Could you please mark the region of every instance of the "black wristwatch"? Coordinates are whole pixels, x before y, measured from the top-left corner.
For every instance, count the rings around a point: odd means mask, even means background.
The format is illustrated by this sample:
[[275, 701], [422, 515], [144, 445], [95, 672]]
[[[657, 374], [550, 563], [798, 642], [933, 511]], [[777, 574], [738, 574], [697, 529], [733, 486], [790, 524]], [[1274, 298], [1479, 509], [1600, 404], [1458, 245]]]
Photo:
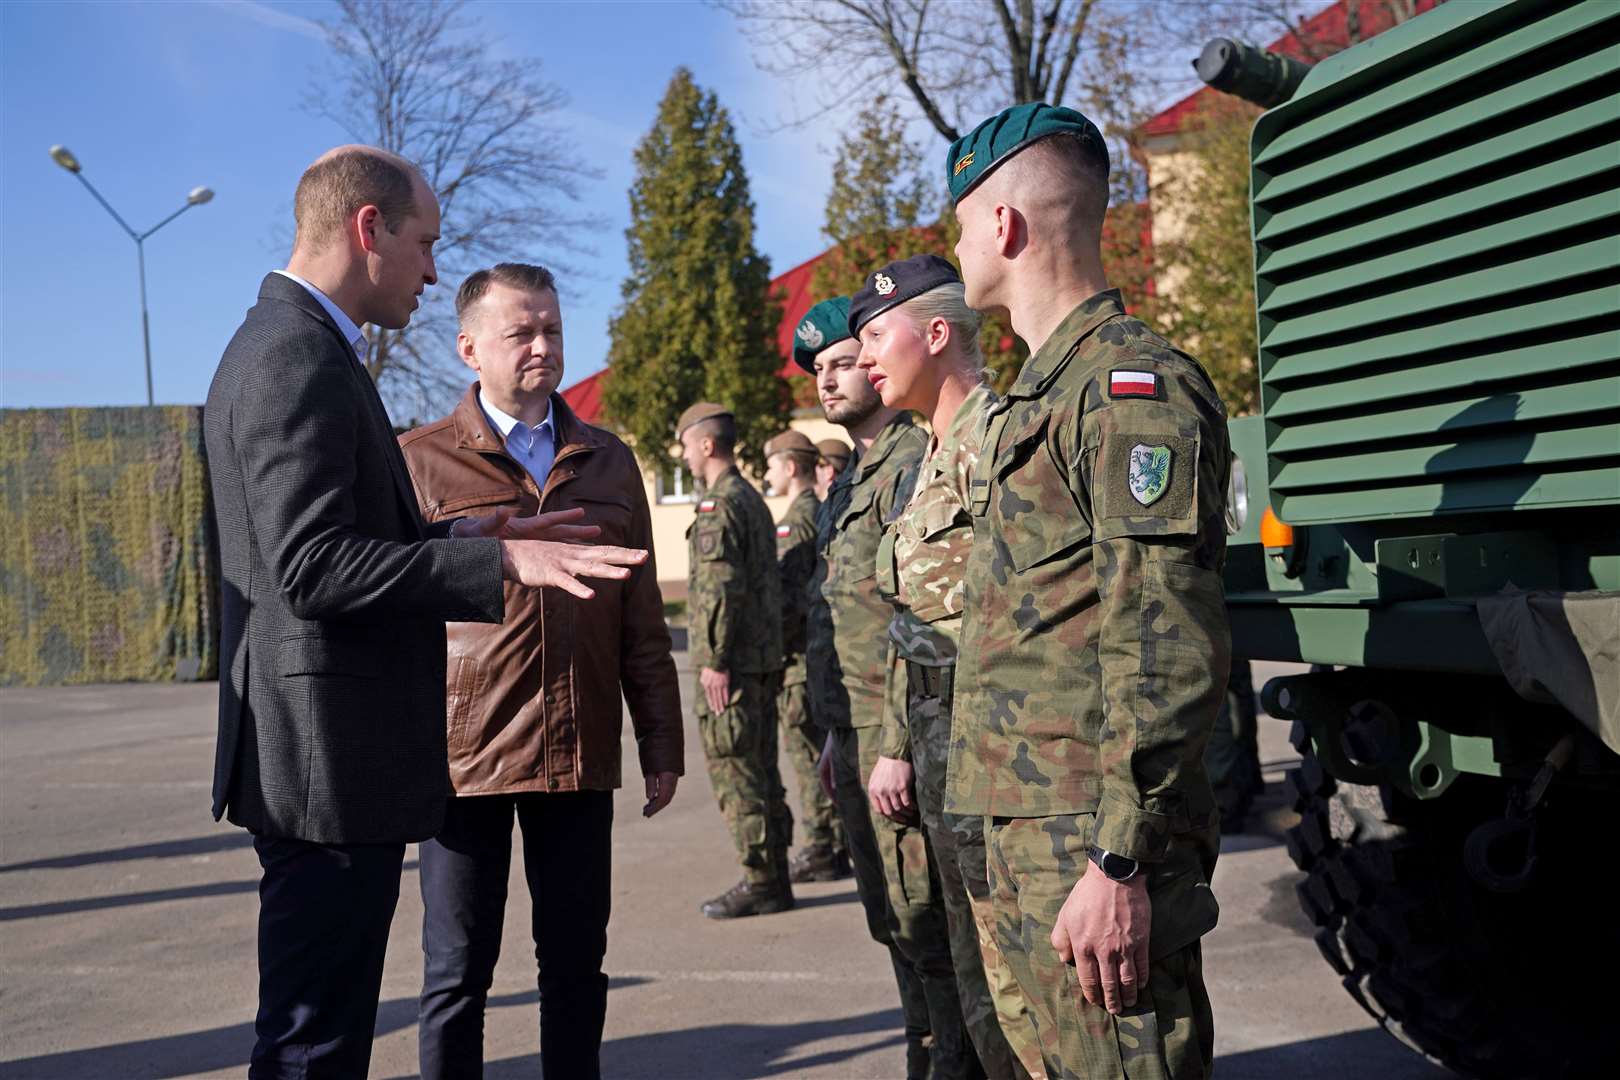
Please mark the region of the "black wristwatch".
[[1140, 864], [1137, 860], [1105, 850], [1095, 845], [1090, 845], [1087, 852], [1089, 860], [1100, 869], [1103, 874], [1115, 882], [1124, 883], [1136, 876], [1140, 869]]

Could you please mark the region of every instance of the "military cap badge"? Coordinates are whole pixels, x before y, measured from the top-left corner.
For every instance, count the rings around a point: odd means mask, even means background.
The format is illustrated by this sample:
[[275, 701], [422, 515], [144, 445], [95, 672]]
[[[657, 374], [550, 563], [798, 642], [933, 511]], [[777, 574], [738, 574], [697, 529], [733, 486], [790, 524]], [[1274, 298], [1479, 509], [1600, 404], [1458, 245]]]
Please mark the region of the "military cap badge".
[[879, 295], [884, 296], [889, 296], [895, 291], [896, 285], [893, 279], [880, 272], [874, 276], [873, 286]]
[[807, 319], [798, 326], [797, 334], [798, 338], [809, 349], [819, 349], [824, 340], [824, 335], [820, 329], [815, 326], [813, 322]]
[[974, 152], [970, 152], [958, 159], [955, 165], [953, 175], [958, 175], [973, 164], [975, 155]]

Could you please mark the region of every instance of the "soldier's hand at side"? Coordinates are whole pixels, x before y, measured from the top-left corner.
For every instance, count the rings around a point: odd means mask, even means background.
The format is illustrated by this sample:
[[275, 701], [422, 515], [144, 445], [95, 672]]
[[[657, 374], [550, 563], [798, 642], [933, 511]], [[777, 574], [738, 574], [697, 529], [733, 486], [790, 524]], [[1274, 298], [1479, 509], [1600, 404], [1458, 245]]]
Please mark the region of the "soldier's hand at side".
[[833, 733], [829, 731], [824, 744], [817, 768], [818, 777], [822, 790], [829, 800], [835, 799], [835, 782], [833, 769], [834, 739]]
[[645, 788], [647, 801], [643, 809], [643, 816], [649, 818], [665, 808], [673, 798], [679, 777], [673, 772], [659, 772], [645, 778]]
[[867, 788], [869, 799], [874, 809], [888, 819], [904, 824], [915, 822], [918, 817], [912, 790], [914, 770], [910, 762], [879, 756], [868, 781]]
[[706, 704], [711, 715], [717, 716], [725, 712], [730, 704], [729, 672], [703, 667], [700, 672], [700, 682], [705, 694]]
[[577, 597], [588, 600], [596, 594], [578, 579], [584, 578], [623, 580], [629, 576], [630, 568], [645, 563], [647, 556], [646, 550], [606, 546], [592, 546], [532, 540], [501, 540], [502, 574], [507, 579], [532, 587], [550, 586], [559, 588]]
[[1050, 939], [1063, 962], [1075, 964], [1078, 983], [1085, 1000], [1116, 1015], [1136, 1004], [1139, 988], [1148, 980], [1151, 907], [1143, 874], [1123, 883], [1114, 882], [1090, 863], [1062, 906]]

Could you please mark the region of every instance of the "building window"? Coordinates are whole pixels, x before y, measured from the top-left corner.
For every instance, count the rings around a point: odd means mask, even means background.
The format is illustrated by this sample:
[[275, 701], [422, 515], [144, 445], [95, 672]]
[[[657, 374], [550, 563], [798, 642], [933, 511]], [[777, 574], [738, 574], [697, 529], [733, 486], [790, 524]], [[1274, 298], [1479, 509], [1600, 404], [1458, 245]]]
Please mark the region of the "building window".
[[694, 501], [696, 487], [694, 479], [682, 463], [671, 462], [660, 467], [656, 482], [656, 497], [659, 505], [689, 503]]

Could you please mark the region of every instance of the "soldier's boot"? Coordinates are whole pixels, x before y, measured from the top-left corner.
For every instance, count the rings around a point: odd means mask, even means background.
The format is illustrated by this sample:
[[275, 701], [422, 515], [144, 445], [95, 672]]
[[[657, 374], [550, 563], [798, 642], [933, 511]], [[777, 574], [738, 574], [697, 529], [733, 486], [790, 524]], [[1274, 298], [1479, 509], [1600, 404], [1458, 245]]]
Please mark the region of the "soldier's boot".
[[784, 880], [780, 883], [752, 883], [742, 880], [724, 893], [703, 903], [700, 909], [705, 916], [715, 919], [727, 919], [783, 912], [796, 906], [791, 889]]
[[825, 846], [803, 848], [794, 856], [790, 864], [789, 880], [796, 884], [800, 883], [838, 880], [850, 877], [853, 873], [848, 853]]

